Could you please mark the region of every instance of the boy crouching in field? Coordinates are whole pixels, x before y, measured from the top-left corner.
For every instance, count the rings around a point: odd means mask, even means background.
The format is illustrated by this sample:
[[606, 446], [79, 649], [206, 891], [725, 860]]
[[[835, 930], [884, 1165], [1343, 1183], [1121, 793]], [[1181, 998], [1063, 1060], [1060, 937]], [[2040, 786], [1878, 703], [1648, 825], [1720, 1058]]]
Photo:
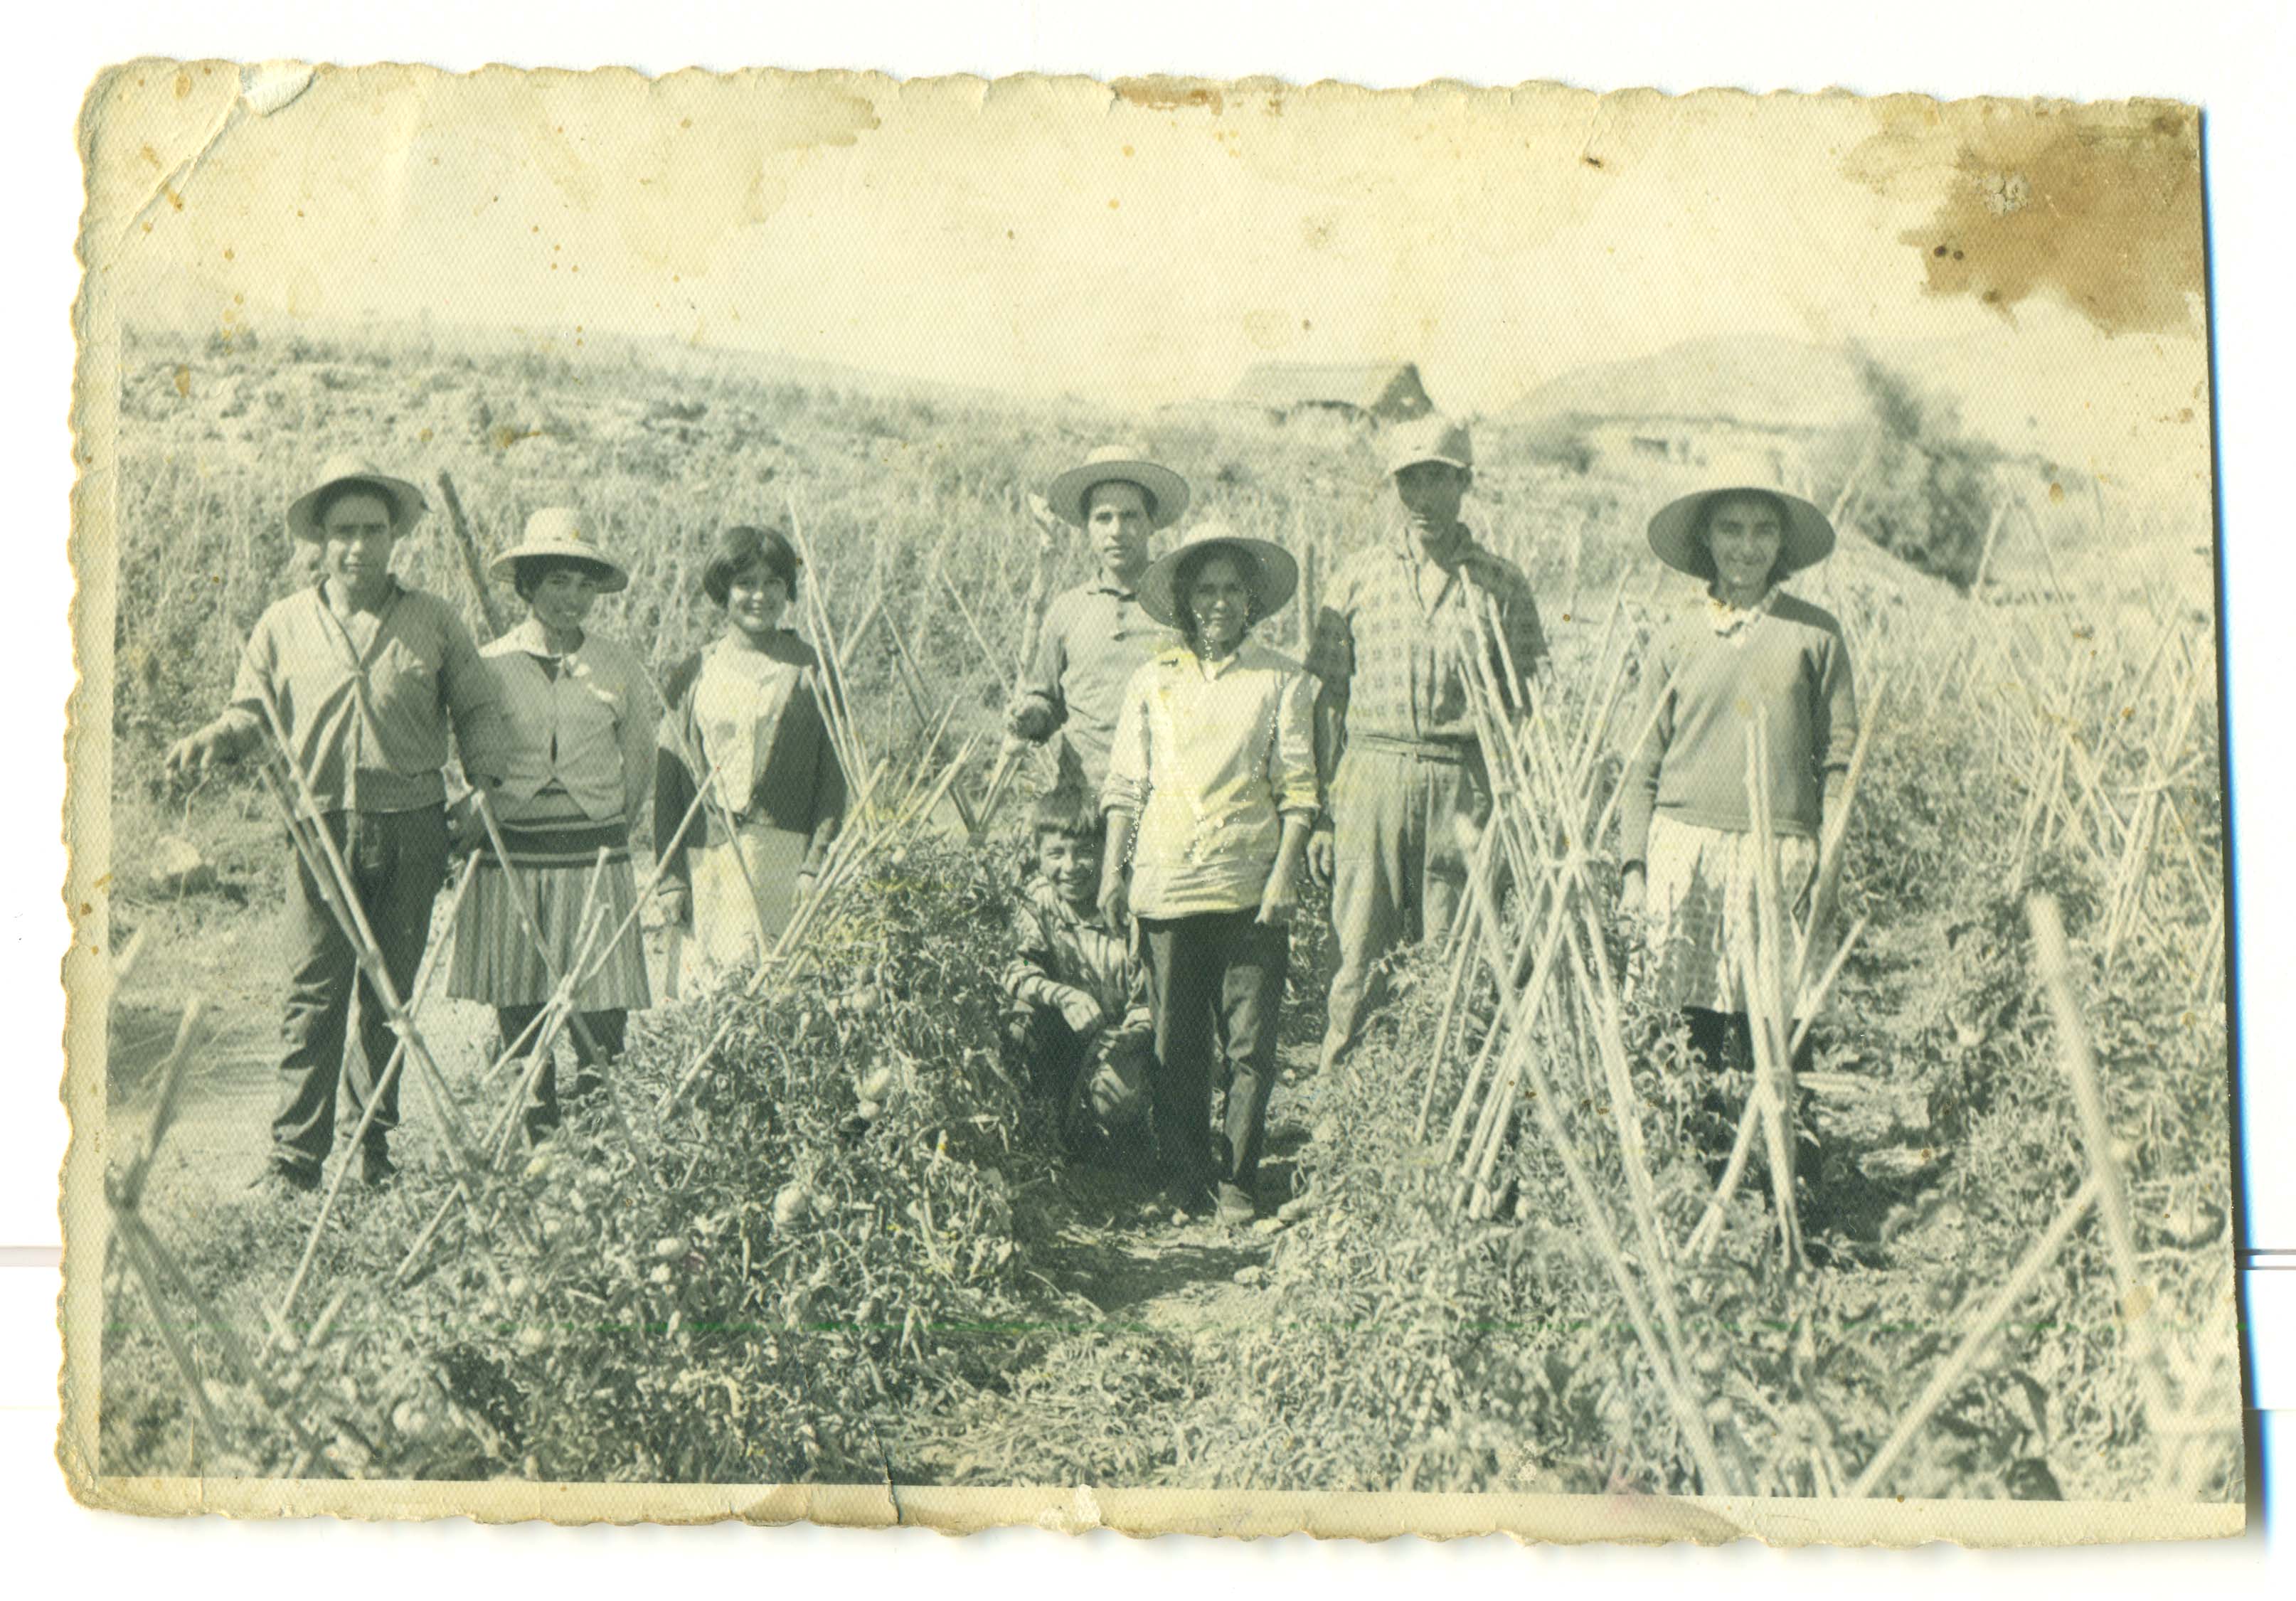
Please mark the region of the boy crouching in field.
[[1031, 817], [1034, 874], [1013, 912], [1019, 950], [1004, 973], [1007, 1037], [1024, 1061], [1030, 1084], [1056, 1108], [1062, 1140], [1071, 1151], [1084, 1152], [1105, 1145], [1143, 1121], [1154, 1041], [1144, 973], [1123, 939], [1108, 932], [1098, 920], [1104, 819], [1080, 793], [1063, 785], [1038, 799]]

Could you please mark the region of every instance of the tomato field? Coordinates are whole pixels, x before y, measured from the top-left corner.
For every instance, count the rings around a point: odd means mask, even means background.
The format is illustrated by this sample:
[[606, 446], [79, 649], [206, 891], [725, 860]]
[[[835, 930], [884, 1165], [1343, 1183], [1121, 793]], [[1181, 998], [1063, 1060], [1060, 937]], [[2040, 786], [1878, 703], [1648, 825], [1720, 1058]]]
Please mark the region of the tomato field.
[[[612, 1088], [545, 1148], [471, 1170], [440, 1143], [441, 1111], [484, 1131], [515, 1087], [488, 1073], [474, 1006], [432, 1003], [446, 1107], [409, 1088], [404, 1178], [374, 1195], [348, 1185], [324, 1227], [243, 1195], [228, 1160], [170, 1160], [170, 1118], [259, 1077], [279, 975], [266, 962], [285, 856], [264, 792], [234, 777], [180, 795], [160, 783], [159, 751], [222, 703], [242, 634], [296, 573], [281, 511], [317, 459], [352, 448], [424, 482], [444, 469], [490, 551], [537, 505], [575, 500], [633, 573], [596, 619], [663, 670], [704, 636], [698, 565], [724, 522], [794, 520], [871, 754], [966, 797], [984, 782], [1027, 606], [1029, 492], [1102, 437], [1137, 436], [1190, 477], [1201, 506], [1329, 570], [1382, 526], [1377, 453], [1357, 431], [1192, 409], [1129, 418], [672, 350], [133, 337], [122, 359], [111, 948], [140, 951], [112, 1003], [110, 1160], [134, 1214], [106, 1261], [100, 1471], [134, 1476], [1140, 1486], [2237, 1502], [2243, 1469], [2233, 1260], [2223, 807], [2213, 598], [2206, 560], [2114, 561], [2103, 525], [2014, 523], [1989, 587], [1956, 590], [1857, 533], [1795, 586], [1842, 619], [1875, 727], [1845, 847], [1841, 922], [1856, 926], [1790, 1112], [1804, 1250], [1787, 1260], [1767, 1180], [1715, 1196], [1712, 1117], [1668, 1020], [1635, 1004], [1624, 935], [1592, 914], [1533, 1051], [1547, 1095], [1474, 1101], [1517, 1004], [1456, 944], [1410, 953], [1362, 1052], [1328, 1081], [1314, 1071], [1329, 943], [1312, 900], [1296, 931], [1263, 1219], [1237, 1234], [1170, 1218], [1139, 1172], [1070, 1163], [1000, 1047], [996, 986], [1021, 864], [1016, 809], [977, 847], [940, 805], [895, 809], [798, 954], [751, 997], [738, 986], [641, 1014]], [[1614, 784], [1638, 643], [1677, 592], [1641, 544], [1652, 487], [1515, 450], [1491, 429], [1466, 519], [1530, 576], [1554, 649], [1543, 722], [1583, 763], [1592, 817]], [[432, 516], [398, 567], [481, 620], [443, 516]], [[209, 1009], [164, 1111], [166, 1045], [191, 996]], [[1492, 1129], [1468, 1184], [1445, 1125], [1471, 1101]], [[1590, 912], [1616, 879], [1612, 840], [1584, 851]], [[1490, 907], [1492, 940], [1513, 942], [1529, 915], [1513, 896]], [[262, 1097], [248, 1091], [242, 1147], [260, 1152]], [[1719, 1089], [1733, 1108], [1754, 1091], [1751, 1066]], [[1296, 651], [1299, 612], [1266, 636]], [[1086, 576], [1081, 540], [1054, 578]]]

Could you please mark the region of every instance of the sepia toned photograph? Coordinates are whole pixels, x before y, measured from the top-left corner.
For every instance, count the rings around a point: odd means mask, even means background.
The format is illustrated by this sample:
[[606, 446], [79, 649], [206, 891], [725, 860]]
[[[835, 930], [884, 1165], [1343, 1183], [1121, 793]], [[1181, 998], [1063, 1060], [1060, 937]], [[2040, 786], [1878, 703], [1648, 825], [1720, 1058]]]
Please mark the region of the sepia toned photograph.
[[140, 61], [105, 72], [84, 107], [71, 764], [63, 1474], [82, 1500], [117, 1510], [1263, 1533], [2003, 1545], [2219, 1537], [2243, 1528], [2224, 765], [2202, 127], [2188, 104], [1085, 78], [514, 72]]

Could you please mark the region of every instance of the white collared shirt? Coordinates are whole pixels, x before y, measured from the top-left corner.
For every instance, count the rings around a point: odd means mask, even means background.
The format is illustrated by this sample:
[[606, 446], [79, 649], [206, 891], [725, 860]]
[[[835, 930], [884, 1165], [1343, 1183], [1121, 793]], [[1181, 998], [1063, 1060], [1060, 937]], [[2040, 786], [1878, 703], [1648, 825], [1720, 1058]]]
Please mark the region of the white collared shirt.
[[1283, 815], [1312, 821], [1319, 806], [1312, 727], [1313, 683], [1292, 660], [1247, 638], [1232, 658], [1210, 664], [1182, 646], [1160, 652], [1131, 678], [1118, 722], [1101, 800], [1104, 809], [1137, 817], [1131, 901], [1136, 913], [1160, 918], [1256, 908], [1277, 857]]

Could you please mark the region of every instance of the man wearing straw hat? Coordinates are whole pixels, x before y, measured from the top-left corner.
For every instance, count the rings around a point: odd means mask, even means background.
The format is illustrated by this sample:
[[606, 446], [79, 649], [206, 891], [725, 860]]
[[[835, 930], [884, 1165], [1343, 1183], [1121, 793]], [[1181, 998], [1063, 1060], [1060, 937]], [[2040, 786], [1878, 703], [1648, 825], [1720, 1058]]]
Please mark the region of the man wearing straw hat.
[[[258, 620], [242, 653], [229, 706], [214, 720], [176, 743], [165, 757], [170, 775], [201, 774], [250, 753], [274, 730], [339, 850], [392, 984], [405, 997], [427, 942], [433, 903], [445, 878], [448, 850], [445, 776], [451, 728], [466, 776], [488, 789], [501, 782], [502, 727], [496, 686], [461, 618], [439, 596], [402, 585], [390, 570], [395, 547], [429, 509], [418, 488], [354, 457], [335, 457], [287, 513], [291, 532], [316, 548], [321, 579], [277, 601]], [[283, 1191], [313, 1191], [333, 1143], [338, 1086], [347, 1088], [352, 1116], [377, 1103], [360, 1154], [365, 1179], [381, 1184], [392, 1174], [387, 1136], [398, 1121], [395, 1086], [377, 1086], [395, 1045], [387, 1013], [369, 987], [360, 984], [361, 1067], [346, 1075], [342, 1058], [357, 957], [307, 863], [290, 881], [286, 941], [290, 976], [268, 1184]]]
[[1054, 480], [1045, 497], [1056, 516], [1087, 533], [1103, 569], [1094, 579], [1054, 598], [1045, 615], [1036, 656], [1006, 716], [1009, 736], [1040, 746], [1060, 736], [1056, 755], [1057, 783], [1089, 795], [1096, 792], [1105, 772], [1122, 696], [1134, 674], [1157, 653], [1179, 643], [1178, 636], [1142, 610], [1136, 587], [1147, 567], [1150, 534], [1177, 521], [1189, 502], [1187, 482], [1136, 446], [1102, 446]]
[[1310, 872], [1329, 887], [1339, 959], [1330, 991], [1323, 1067], [1337, 1066], [1353, 1048], [1377, 997], [1375, 966], [1396, 945], [1411, 939], [1439, 940], [1448, 929], [1469, 873], [1453, 819], [1464, 816], [1479, 828], [1490, 812], [1488, 787], [1461, 647], [1480, 641], [1519, 714], [1529, 707], [1534, 674], [1547, 653], [1530, 585], [1519, 569], [1477, 541], [1457, 515], [1473, 479], [1471, 439], [1465, 426], [1434, 413], [1396, 427], [1390, 438], [1387, 465], [1402, 526], [1340, 564], [1316, 621], [1308, 667], [1321, 684], [1317, 711], [1318, 757], [1329, 799], [1309, 852]]

